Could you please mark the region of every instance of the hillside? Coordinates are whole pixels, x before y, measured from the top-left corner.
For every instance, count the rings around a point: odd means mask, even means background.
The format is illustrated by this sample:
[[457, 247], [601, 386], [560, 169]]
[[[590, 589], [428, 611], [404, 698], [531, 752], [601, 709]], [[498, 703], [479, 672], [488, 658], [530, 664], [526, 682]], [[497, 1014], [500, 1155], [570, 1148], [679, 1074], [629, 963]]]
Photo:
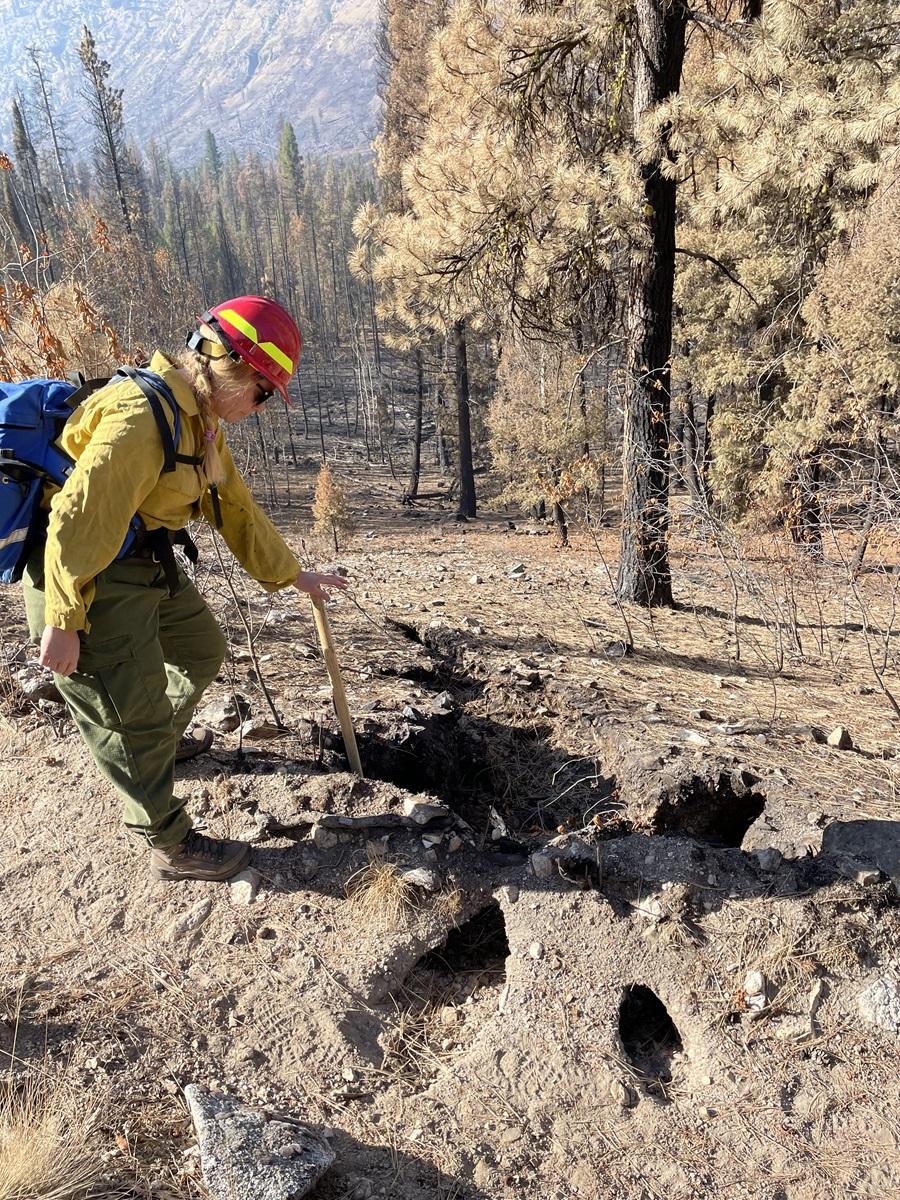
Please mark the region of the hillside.
[[0, 48], [0, 93], [7, 137], [9, 103], [19, 89], [28, 95], [27, 47], [36, 46], [54, 86], [56, 107], [66, 117], [69, 140], [76, 153], [85, 153], [90, 145], [77, 51], [82, 23], [92, 28], [102, 56], [113, 64], [112, 82], [124, 89], [125, 118], [130, 135], [142, 143], [153, 136], [179, 160], [195, 158], [206, 127], [212, 128], [223, 145], [240, 150], [273, 147], [282, 117], [291, 118], [303, 149], [341, 150], [366, 146], [372, 136], [376, 109], [374, 52], [375, 0], [271, 0], [186, 3], [182, 0], [159, 7], [144, 0], [90, 0], [76, 7], [59, 0], [5, 0], [0, 6], [4, 35]]
[[[66, 1126], [94, 1161], [95, 1195], [200, 1200], [218, 1172], [215, 1200], [248, 1200], [308, 1194], [311, 1200], [829, 1200], [900, 1195], [895, 1068], [899, 1012], [895, 726], [872, 684], [866, 642], [889, 628], [881, 577], [861, 577], [858, 608], [841, 609], [838, 564], [780, 563], [792, 576], [805, 652], [774, 666], [776, 630], [744, 592], [735, 623], [719, 605], [726, 575], [708, 548], [676, 531], [673, 560], [682, 609], [650, 614], [627, 605], [635, 649], [623, 656], [622, 623], [588, 539], [562, 552], [544, 527], [511, 523], [499, 512], [457, 525], [437, 477], [426, 482], [437, 501], [400, 511], [391, 478], [348, 455], [334, 465], [348, 483], [362, 536], [339, 554], [354, 592], [333, 602], [333, 622], [367, 780], [346, 774], [328, 683], [303, 602], [250, 589], [243, 627], [206, 538], [199, 578], [231, 643], [231, 656], [202, 711], [219, 732], [211, 753], [178, 768], [178, 784], [203, 828], [253, 840], [253, 870], [232, 885], [152, 883], [144, 850], [126, 842], [113, 789], [99, 780], [62, 706], [20, 693], [20, 659], [30, 656], [15, 588], [0, 597], [7, 665], [0, 660], [0, 874], [7, 898], [0, 999], [0, 1064], [19, 1088], [37, 1072], [54, 1085], [50, 1101], [88, 1115]], [[219, 1169], [185, 1109], [194, 1096], [241, 1109], [247, 1139], [230, 1142]], [[325, 1139], [336, 1162], [311, 1192], [277, 1189]], [[295, 510], [272, 510], [294, 545], [311, 533]], [[772, 544], [751, 547], [756, 581], [775, 569]], [[234, 688], [250, 713], [242, 740], [230, 718]], [[297, 469], [293, 496], [310, 501], [314, 473]], [[409, 870], [415, 882], [398, 894], [383, 883]], [[260, 677], [286, 724], [273, 728]], [[615, 554], [614, 535], [600, 534], [603, 557]], [[823, 735], [840, 725], [844, 749]]]

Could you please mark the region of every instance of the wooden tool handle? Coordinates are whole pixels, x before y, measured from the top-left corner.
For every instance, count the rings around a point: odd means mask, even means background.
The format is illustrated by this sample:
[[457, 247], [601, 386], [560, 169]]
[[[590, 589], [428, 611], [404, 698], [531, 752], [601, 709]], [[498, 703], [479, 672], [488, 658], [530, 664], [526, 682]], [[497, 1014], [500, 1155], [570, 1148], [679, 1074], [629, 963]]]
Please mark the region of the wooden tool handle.
[[352, 769], [360, 778], [364, 777], [351, 716], [335, 648], [330, 624], [323, 600], [312, 598], [314, 619], [332, 688], [334, 702], [341, 728], [347, 758]]

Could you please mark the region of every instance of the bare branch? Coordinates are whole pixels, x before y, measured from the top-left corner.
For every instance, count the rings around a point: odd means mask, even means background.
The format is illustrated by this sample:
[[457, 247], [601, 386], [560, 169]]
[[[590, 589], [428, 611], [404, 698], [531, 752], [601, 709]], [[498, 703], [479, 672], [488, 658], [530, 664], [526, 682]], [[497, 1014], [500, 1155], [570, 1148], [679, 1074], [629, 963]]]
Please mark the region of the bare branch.
[[680, 247], [675, 247], [675, 253], [685, 255], [699, 260], [708, 262], [720, 269], [732, 283], [744, 291], [755, 305], [759, 305], [759, 302], [746, 286], [718, 259], [704, 252], [695, 251]]

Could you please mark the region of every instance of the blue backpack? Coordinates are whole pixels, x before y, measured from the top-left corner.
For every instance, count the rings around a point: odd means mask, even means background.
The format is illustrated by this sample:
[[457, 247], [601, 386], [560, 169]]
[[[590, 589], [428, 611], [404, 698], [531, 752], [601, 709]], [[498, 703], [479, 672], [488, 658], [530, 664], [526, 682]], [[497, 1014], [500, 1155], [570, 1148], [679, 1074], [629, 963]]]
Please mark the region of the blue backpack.
[[[156, 419], [164, 450], [164, 472], [174, 471], [177, 461], [198, 465], [202, 460], [176, 453], [180, 432], [179, 408], [171, 391], [160, 375], [143, 368], [121, 367], [111, 379], [70, 382], [42, 379], [0, 384], [0, 583], [11, 583], [20, 580], [30, 549], [44, 533], [46, 514], [40, 505], [45, 482], [62, 486], [75, 467], [75, 462], [55, 445], [66, 421], [82, 401], [95, 391], [120, 378], [130, 378], [144, 394]], [[142, 520], [135, 513], [117, 560], [132, 554], [145, 532]], [[174, 419], [174, 434], [165, 415], [163, 400], [168, 406]]]

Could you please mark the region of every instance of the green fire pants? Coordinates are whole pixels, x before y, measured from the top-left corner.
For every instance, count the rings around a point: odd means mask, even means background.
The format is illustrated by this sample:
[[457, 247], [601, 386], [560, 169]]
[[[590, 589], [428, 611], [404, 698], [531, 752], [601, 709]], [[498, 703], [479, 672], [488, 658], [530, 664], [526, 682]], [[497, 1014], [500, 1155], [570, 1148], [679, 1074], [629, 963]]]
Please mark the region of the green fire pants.
[[[192, 826], [182, 800], [173, 795], [175, 749], [205, 688], [218, 673], [227, 643], [204, 600], [179, 566], [179, 590], [170, 597], [161, 566], [151, 559], [126, 559], [112, 564], [96, 578], [96, 595], [90, 609], [91, 632], [80, 634], [81, 650], [77, 670], [68, 678], [56, 675], [56, 683], [100, 772], [114, 785], [123, 800], [126, 828], [156, 847], [180, 843]], [[41, 551], [32, 556], [22, 584], [31, 636], [39, 642], [44, 626], [43, 568]]]

